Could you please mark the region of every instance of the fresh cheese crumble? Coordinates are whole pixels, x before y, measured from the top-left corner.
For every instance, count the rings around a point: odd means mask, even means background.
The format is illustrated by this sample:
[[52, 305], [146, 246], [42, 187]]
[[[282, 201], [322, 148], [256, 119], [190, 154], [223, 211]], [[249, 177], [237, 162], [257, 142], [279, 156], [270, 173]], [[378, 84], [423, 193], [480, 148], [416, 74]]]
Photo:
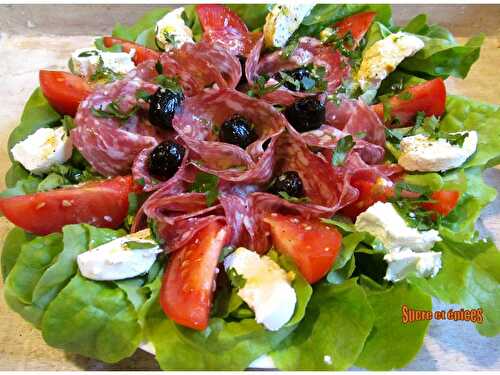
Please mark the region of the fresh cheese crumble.
[[255, 318], [257, 322], [262, 324], [269, 330], [274, 331], [278, 330], [289, 321], [294, 312], [296, 303], [296, 296], [295, 291], [291, 285], [291, 281], [287, 273], [275, 262], [267, 256], [260, 256], [256, 252], [240, 247], [224, 259], [224, 266], [226, 271], [233, 269], [246, 280], [243, 287], [239, 289], [238, 294], [255, 312]]
[[185, 8], [181, 7], [168, 13], [156, 23], [155, 33], [156, 35], [156, 42], [159, 47], [164, 50], [168, 50], [174, 48], [180, 48], [185, 43], [194, 43], [193, 38], [192, 30], [186, 25], [182, 16]]
[[452, 133], [451, 134], [467, 134], [462, 146], [450, 144], [447, 140], [442, 138], [437, 139], [431, 139], [427, 136], [422, 134], [402, 138], [400, 145], [401, 154], [397, 162], [406, 170], [411, 171], [434, 172], [444, 171], [459, 167], [476, 151], [478, 140], [477, 131], [466, 132]]
[[121, 52], [106, 52], [93, 48], [82, 48], [73, 52], [71, 59], [72, 71], [76, 74], [88, 78], [92, 76], [96, 71], [101, 63], [103, 67], [109, 69], [115, 73], [121, 74], [125, 74], [136, 68], [132, 59], [135, 54], [135, 50], [133, 48], [129, 53]]
[[267, 15], [265, 24], [263, 28], [265, 46], [270, 47], [284, 47], [290, 37], [298, 28], [304, 19], [311, 11], [316, 4], [312, 2], [307, 4], [276, 4], [273, 8]]
[[35, 174], [42, 174], [48, 172], [53, 165], [57, 164], [61, 164], [67, 161], [71, 156], [73, 147], [71, 140], [62, 126], [55, 128], [41, 128], [29, 136], [24, 140], [16, 144], [11, 150], [14, 159], [23, 165], [26, 169]]

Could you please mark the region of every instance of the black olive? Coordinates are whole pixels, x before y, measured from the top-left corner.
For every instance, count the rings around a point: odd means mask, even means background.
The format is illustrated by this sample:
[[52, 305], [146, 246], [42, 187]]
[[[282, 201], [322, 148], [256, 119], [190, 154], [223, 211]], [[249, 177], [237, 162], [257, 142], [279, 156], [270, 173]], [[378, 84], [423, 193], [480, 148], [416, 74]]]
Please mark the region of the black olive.
[[185, 148], [180, 144], [170, 141], [165, 141], [156, 146], [150, 154], [147, 161], [147, 166], [150, 173], [156, 179], [163, 181], [167, 180], [175, 174], [179, 168], [185, 155]]
[[[303, 67], [298, 68], [293, 70], [286, 70], [282, 72], [285, 73], [295, 80], [301, 83], [299, 88], [291, 82], [285, 80], [283, 83], [286, 88], [292, 91], [304, 91], [307, 89], [304, 86], [302, 81], [306, 78], [313, 80], [315, 79], [311, 76], [311, 72], [307, 69]], [[275, 80], [282, 80], [281, 76], [278, 72], [275, 76]]]
[[242, 74], [237, 86], [243, 85], [247, 83], [247, 80], [245, 72], [246, 61], [246, 57], [239, 55], [238, 58], [240, 62], [242, 71]]
[[273, 182], [268, 191], [279, 196], [279, 192], [284, 192], [293, 197], [301, 198], [305, 196], [305, 194], [302, 181], [298, 173], [294, 171], [287, 171], [278, 176]]
[[256, 134], [255, 130], [249, 121], [243, 117], [239, 115], [235, 115], [223, 123], [220, 129], [219, 136], [220, 141], [236, 145], [244, 149], [249, 145], [258, 139], [258, 135]]
[[310, 96], [298, 100], [284, 110], [284, 115], [292, 126], [299, 132], [305, 132], [317, 129], [325, 122], [325, 106], [316, 97]]
[[152, 125], [166, 129], [172, 128], [172, 120], [176, 111], [180, 106], [185, 97], [181, 91], [174, 91], [166, 88], [160, 87], [149, 99], [150, 106], [149, 111], [149, 120]]

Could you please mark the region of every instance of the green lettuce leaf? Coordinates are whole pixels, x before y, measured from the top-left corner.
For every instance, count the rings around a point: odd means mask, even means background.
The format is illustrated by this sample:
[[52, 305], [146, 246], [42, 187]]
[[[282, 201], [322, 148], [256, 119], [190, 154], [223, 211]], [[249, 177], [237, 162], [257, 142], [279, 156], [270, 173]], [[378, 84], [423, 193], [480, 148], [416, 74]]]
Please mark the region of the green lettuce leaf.
[[373, 313], [363, 288], [358, 285], [355, 278], [338, 285], [323, 284], [315, 288], [314, 293], [307, 308], [307, 313], [300, 325], [271, 355], [278, 368], [284, 370], [346, 370], [356, 361], [372, 328], [373, 322]]
[[228, 322], [219, 318], [211, 319], [208, 327], [203, 331], [197, 331], [180, 326], [167, 318], [157, 300], [152, 303], [146, 319], [146, 335], [155, 347], [157, 361], [163, 370], [243, 370], [253, 361], [262, 355], [267, 353], [277, 346], [294, 328], [285, 327], [275, 332], [268, 331], [253, 319], [244, 319], [238, 322]]
[[22, 246], [26, 243], [32, 240], [34, 236], [18, 227], [14, 227], [16, 228], [11, 229], [5, 238], [1, 254], [0, 264], [1, 268], [2, 277], [5, 282], [8, 275], [14, 266], [21, 252]]
[[483, 308], [484, 323], [475, 325], [480, 334], [487, 336], [494, 336], [500, 333], [500, 311], [497, 304], [500, 299], [500, 253], [491, 240], [483, 240], [472, 242], [456, 242], [449, 237], [443, 236], [443, 241], [436, 243], [435, 249], [442, 252], [442, 268], [434, 278], [427, 279], [417, 278], [410, 278], [411, 283], [420, 288], [425, 292], [447, 303], [459, 304], [468, 309]]
[[[148, 12], [138, 21], [132, 25], [128, 27], [121, 24], [120, 23], [116, 24], [112, 32], [112, 36], [135, 42], [138, 41], [139, 45], [140, 44], [146, 45], [144, 41], [145, 39], [144, 35], [142, 36], [140, 35], [149, 29], [154, 29], [157, 21], [161, 19], [161, 18], [172, 9], [169, 7], [162, 7], [160, 8], [156, 8]], [[156, 48], [156, 46], [152, 46], [152, 48]]]
[[341, 284], [352, 276], [355, 268], [355, 260], [353, 256], [354, 252], [358, 246], [366, 237], [364, 232], [354, 232], [343, 237], [340, 251], [331, 270], [327, 275], [327, 281], [332, 284]]
[[363, 350], [356, 361], [356, 365], [374, 371], [401, 368], [410, 362], [420, 350], [430, 321], [422, 321], [405, 324], [401, 323], [402, 311], [402, 305], [407, 305], [410, 309], [425, 310], [432, 310], [432, 304], [431, 297], [423, 293], [419, 289], [404, 282], [400, 282], [387, 289], [364, 287], [375, 317], [373, 328], [365, 343]]
[[500, 124], [500, 106], [483, 103], [460, 96], [449, 95], [447, 99], [446, 109], [446, 113], [440, 122], [441, 129], [448, 132], [459, 131], [476, 130], [478, 134], [478, 147], [476, 152], [462, 167], [466, 168], [480, 166], [488, 167], [500, 163], [500, 138], [499, 134]]
[[114, 363], [130, 356], [135, 352], [142, 338], [141, 329], [136, 311], [128, 299], [125, 292], [112, 283], [98, 282], [88, 280], [77, 274], [50, 304], [43, 318], [42, 325], [42, 334], [45, 341], [52, 346], [110, 363]]
[[273, 4], [228, 4], [227, 6], [237, 14], [245, 23], [250, 31], [262, 28], [264, 26], [267, 15], [272, 8]]

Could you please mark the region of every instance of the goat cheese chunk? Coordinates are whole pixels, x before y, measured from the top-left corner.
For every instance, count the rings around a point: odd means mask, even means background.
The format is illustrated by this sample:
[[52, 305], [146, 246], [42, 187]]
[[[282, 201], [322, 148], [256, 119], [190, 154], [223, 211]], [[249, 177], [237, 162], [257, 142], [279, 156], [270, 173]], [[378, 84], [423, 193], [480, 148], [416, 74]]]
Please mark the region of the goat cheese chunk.
[[462, 146], [458, 145], [454, 145], [445, 139], [441, 138], [437, 139], [429, 139], [429, 137], [423, 134], [405, 137], [401, 140], [400, 147], [401, 153], [398, 162], [405, 170], [410, 171], [435, 172], [444, 171], [459, 167], [476, 151], [478, 140], [477, 131], [470, 131], [468, 132], [459, 132], [450, 134], [467, 134]]
[[87, 278], [93, 280], [118, 280], [130, 278], [143, 274], [149, 270], [153, 264], [158, 253], [163, 252], [155, 241], [151, 240], [151, 231], [146, 229], [126, 236], [120, 237], [81, 254], [77, 258], [77, 264], [82, 275]]
[[377, 202], [359, 215], [358, 216], [355, 223], [356, 230], [367, 232], [382, 242], [387, 253], [384, 258], [388, 263], [388, 268], [384, 279], [397, 282], [413, 272], [420, 277], [435, 276], [441, 267], [441, 253], [430, 251], [436, 242], [441, 241], [439, 234], [436, 230], [420, 231], [409, 226], [399, 214], [391, 203]]
[[257, 322], [263, 324], [268, 330], [273, 331], [278, 330], [289, 321], [293, 315], [297, 301], [295, 291], [291, 285], [291, 280], [285, 271], [275, 262], [267, 256], [260, 256], [256, 252], [240, 247], [224, 259], [224, 269], [228, 272], [232, 269], [246, 280], [243, 287], [239, 289], [238, 294], [255, 312], [255, 318]]
[[73, 147], [71, 140], [62, 126], [55, 128], [41, 128], [29, 136], [24, 140], [16, 144], [11, 150], [14, 159], [23, 165], [23, 167], [35, 174], [41, 175], [49, 171], [52, 166], [56, 164], [61, 164], [67, 161], [71, 156]]
[[424, 42], [416, 36], [402, 32], [398, 32], [390, 35], [383, 39], [376, 42], [366, 50], [363, 56], [361, 64], [356, 76], [362, 91], [379, 88], [380, 84], [404, 59], [413, 55], [424, 47]]
[[168, 13], [156, 23], [155, 33], [156, 35], [156, 42], [159, 48], [165, 50], [169, 50], [173, 48], [179, 48], [186, 43], [194, 43], [192, 31], [186, 24], [182, 16], [184, 10], [183, 6]]
[[264, 42], [266, 46], [271, 48], [276, 47], [280, 48], [285, 46], [291, 36], [299, 27], [303, 20], [311, 11], [315, 4], [316, 3], [309, 3], [307, 4], [276, 4], [273, 8], [267, 15], [265, 24], [263, 28], [264, 38]]
[[426, 252], [414, 252], [410, 250], [404, 250], [399, 252], [392, 252], [384, 256], [384, 260], [388, 263], [388, 268], [385, 277], [386, 280], [394, 282], [402, 280], [408, 276], [413, 274], [419, 277], [435, 277], [441, 268], [441, 253], [432, 251]]
[[136, 68], [132, 59], [135, 54], [135, 49], [131, 49], [129, 53], [121, 52], [106, 52], [93, 48], [83, 48], [73, 52], [71, 60], [72, 69], [73, 73], [87, 78], [91, 77], [102, 63], [102, 68], [109, 69], [115, 73], [120, 74], [125, 74]]

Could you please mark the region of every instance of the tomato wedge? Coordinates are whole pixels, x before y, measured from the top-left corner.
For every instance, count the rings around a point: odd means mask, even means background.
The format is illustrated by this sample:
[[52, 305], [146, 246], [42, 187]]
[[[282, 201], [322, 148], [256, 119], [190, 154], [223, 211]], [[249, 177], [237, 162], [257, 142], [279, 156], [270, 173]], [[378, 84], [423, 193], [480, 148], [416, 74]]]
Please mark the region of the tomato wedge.
[[134, 63], [137, 65], [147, 60], [158, 60], [160, 56], [160, 52], [156, 51], [133, 42], [128, 41], [123, 39], [109, 36], [103, 37], [103, 42], [106, 47], [111, 47], [114, 45], [121, 45], [123, 52], [130, 52], [131, 49], [135, 49], [135, 54], [133, 58]]
[[433, 203], [422, 203], [422, 206], [427, 210], [436, 212], [443, 216], [447, 216], [456, 206], [459, 200], [460, 196], [460, 192], [452, 190], [442, 190], [431, 193], [431, 199], [437, 202]]
[[358, 215], [376, 202], [379, 201], [385, 202], [394, 195], [394, 189], [390, 180], [386, 180], [380, 177], [376, 178], [369, 176], [365, 176], [358, 174], [350, 182], [353, 187], [357, 188], [359, 192], [359, 196], [357, 200], [349, 205], [343, 208], [340, 212], [344, 215], [354, 220]]
[[121, 225], [128, 212], [128, 194], [133, 188], [133, 181], [131, 175], [107, 180], [90, 182], [82, 185], [45, 192], [0, 199], [0, 210], [9, 221], [29, 232], [39, 235], [44, 235], [60, 231], [64, 225], [82, 223], [87, 223], [99, 227], [116, 228]]
[[84, 79], [69, 72], [41, 70], [39, 73], [40, 86], [43, 94], [54, 109], [61, 114], [73, 116], [76, 114], [79, 104], [89, 95], [91, 91], [90, 87]]
[[[433, 80], [414, 86], [408, 88], [404, 90], [399, 94], [389, 99], [389, 103], [392, 118], [399, 119], [399, 126], [404, 126], [410, 124], [418, 112], [424, 112], [426, 116], [440, 116], [444, 114], [446, 102], [446, 88], [442, 79], [438, 78]], [[383, 103], [370, 106], [383, 121], [384, 113]]]
[[197, 330], [204, 330], [208, 325], [216, 275], [216, 268], [221, 251], [226, 242], [228, 231], [226, 225], [218, 221], [214, 221], [201, 230], [185, 247], [173, 253], [166, 268], [160, 292], [160, 303], [166, 315], [178, 324]]
[[333, 227], [323, 223], [318, 219], [311, 219], [307, 220], [303, 218], [272, 213], [264, 218], [264, 222], [270, 225], [273, 243], [277, 251], [291, 257], [307, 281], [312, 284], [318, 281], [328, 273], [332, 266], [337, 256], [340, 249], [342, 237], [340, 233]]
[[336, 32], [339, 37], [343, 37], [350, 31], [356, 46], [357, 46], [366, 33], [370, 27], [376, 14], [375, 12], [361, 12], [348, 17], [334, 24], [333, 28]]
[[248, 33], [248, 28], [241, 18], [234, 12], [226, 6], [215, 4], [198, 4], [196, 7], [196, 11], [202, 27], [204, 31], [212, 30], [233, 29], [239, 32], [243, 35]]

